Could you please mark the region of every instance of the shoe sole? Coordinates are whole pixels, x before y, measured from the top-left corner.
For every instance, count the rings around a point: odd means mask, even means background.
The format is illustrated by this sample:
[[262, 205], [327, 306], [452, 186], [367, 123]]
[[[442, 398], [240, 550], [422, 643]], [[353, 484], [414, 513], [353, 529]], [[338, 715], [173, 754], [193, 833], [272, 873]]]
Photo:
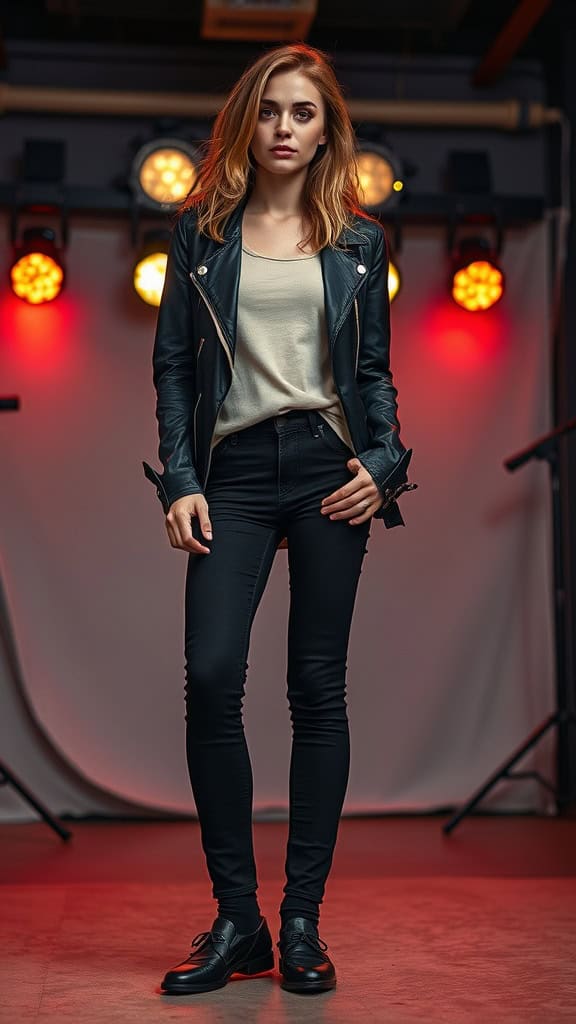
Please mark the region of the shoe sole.
[[189, 994], [214, 990], [224, 987], [232, 975], [237, 973], [250, 976], [274, 969], [274, 957], [271, 953], [259, 958], [234, 967], [230, 971], [226, 977], [217, 982], [209, 982], [194, 984], [187, 982], [164, 985], [160, 986], [163, 993], [170, 994]]
[[336, 978], [328, 981], [313, 982], [303, 982], [301, 983], [282, 980], [281, 987], [285, 990], [298, 993], [313, 993], [333, 989], [336, 985]]

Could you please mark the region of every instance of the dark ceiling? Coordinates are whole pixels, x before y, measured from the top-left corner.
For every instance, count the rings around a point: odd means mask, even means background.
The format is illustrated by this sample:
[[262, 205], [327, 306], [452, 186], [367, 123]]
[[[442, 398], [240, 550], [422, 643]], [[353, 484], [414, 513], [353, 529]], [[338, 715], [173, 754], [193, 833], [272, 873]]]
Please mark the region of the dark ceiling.
[[[517, 50], [517, 56], [552, 60], [562, 32], [576, 26], [576, 2], [572, 0], [551, 0], [548, 6], [540, 0], [375, 0], [320, 0], [317, 15], [306, 41], [336, 54], [339, 50], [376, 51], [405, 56], [427, 54], [473, 56], [483, 56], [517, 8], [539, 11], [534, 25]], [[216, 42], [202, 40], [200, 34], [202, 0], [28, 0], [4, 0], [0, 9], [0, 31], [5, 43], [14, 40], [68, 42], [112, 43], [128, 45], [193, 45], [218, 46]], [[258, 47], [258, 43], [226, 43], [243, 49]]]

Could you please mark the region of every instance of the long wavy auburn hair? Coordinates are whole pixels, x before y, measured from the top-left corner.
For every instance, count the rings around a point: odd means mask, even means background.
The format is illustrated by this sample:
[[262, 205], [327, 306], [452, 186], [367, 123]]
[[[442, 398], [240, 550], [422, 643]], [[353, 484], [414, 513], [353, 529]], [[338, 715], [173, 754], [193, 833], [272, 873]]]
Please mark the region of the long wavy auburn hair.
[[199, 168], [198, 178], [193, 190], [177, 209], [179, 217], [189, 208], [196, 210], [196, 230], [219, 242], [223, 241], [223, 227], [229, 215], [254, 184], [256, 169], [250, 156], [249, 147], [258, 122], [261, 100], [270, 77], [276, 72], [298, 70], [314, 84], [324, 99], [327, 145], [319, 147], [310, 164], [303, 192], [303, 215], [305, 224], [310, 226], [309, 234], [299, 244], [303, 249], [311, 242], [314, 252], [328, 245], [333, 246], [344, 227], [352, 229], [354, 215], [380, 223], [360, 208], [357, 162], [358, 147], [346, 105], [329, 57], [325, 52], [301, 42], [274, 48], [266, 52], [243, 72], [215, 119]]

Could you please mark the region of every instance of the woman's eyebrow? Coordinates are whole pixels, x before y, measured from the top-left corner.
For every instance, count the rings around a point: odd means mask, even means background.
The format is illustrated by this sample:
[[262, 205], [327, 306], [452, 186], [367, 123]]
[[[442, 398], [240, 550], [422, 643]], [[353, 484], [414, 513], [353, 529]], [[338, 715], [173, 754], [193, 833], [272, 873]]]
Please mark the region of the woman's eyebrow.
[[[311, 101], [304, 100], [293, 102], [292, 107], [300, 106], [311, 106], [317, 109], [316, 104]], [[271, 99], [262, 98], [261, 103], [266, 103], [272, 106], [278, 107], [279, 105], [277, 102]]]

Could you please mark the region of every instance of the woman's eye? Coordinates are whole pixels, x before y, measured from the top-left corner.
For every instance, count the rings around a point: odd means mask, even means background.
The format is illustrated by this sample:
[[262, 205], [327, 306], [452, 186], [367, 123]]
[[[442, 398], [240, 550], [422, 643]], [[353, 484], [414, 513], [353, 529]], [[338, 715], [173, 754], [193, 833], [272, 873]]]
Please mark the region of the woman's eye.
[[[310, 112], [305, 110], [296, 111], [297, 119], [304, 121], [310, 120], [312, 116]], [[268, 114], [274, 114], [274, 111], [269, 108], [262, 108], [259, 115], [264, 116]], [[300, 115], [305, 115], [302, 117], [298, 116]], [[264, 119], [268, 119], [266, 116]]]

